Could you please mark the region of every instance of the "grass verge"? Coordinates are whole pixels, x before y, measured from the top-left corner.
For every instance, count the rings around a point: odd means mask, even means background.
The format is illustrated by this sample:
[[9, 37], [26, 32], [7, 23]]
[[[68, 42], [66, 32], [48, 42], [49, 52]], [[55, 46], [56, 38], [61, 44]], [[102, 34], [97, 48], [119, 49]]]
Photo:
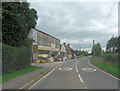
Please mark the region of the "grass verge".
[[[8, 74], [3, 74], [2, 76], [2, 80], [0, 80], [0, 82], [5, 82], [16, 77], [20, 76], [29, 72], [31, 72], [37, 69], [42, 69], [42, 67], [41, 67], [32, 66], [28, 67], [24, 69], [18, 71]], [[0, 78], [1, 78], [1, 77], [0, 76]]]
[[107, 72], [112, 75], [118, 78], [120, 77], [120, 75], [118, 67], [117, 67], [113, 64], [111, 64], [99, 62], [99, 57], [98, 60], [95, 60], [93, 57], [90, 61], [91, 64], [95, 65], [102, 70], [105, 70], [103, 71]]

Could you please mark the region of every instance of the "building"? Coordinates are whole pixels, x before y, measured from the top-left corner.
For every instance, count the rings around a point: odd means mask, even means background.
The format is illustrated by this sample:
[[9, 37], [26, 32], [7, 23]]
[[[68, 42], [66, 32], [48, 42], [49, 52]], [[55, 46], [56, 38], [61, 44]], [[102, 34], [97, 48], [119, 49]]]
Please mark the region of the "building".
[[69, 45], [69, 47], [71, 50], [72, 58], [75, 58], [76, 54], [75, 50], [73, 50]]
[[[38, 45], [38, 50], [37, 54], [38, 56], [37, 60], [41, 60], [43, 58], [52, 57], [56, 58], [58, 55], [60, 51], [60, 40], [59, 39], [52, 36], [44, 32], [37, 29], [31, 29], [30, 34], [29, 32], [29, 37], [33, 39], [34, 40], [33, 45]], [[33, 59], [34, 61], [34, 57], [33, 55]]]
[[68, 59], [71, 59], [72, 57], [71, 51], [70, 44], [67, 44], [66, 47], [67, 55]]
[[67, 56], [66, 46], [64, 42], [63, 44], [60, 45], [60, 56], [63, 61], [65, 61], [65, 57]]

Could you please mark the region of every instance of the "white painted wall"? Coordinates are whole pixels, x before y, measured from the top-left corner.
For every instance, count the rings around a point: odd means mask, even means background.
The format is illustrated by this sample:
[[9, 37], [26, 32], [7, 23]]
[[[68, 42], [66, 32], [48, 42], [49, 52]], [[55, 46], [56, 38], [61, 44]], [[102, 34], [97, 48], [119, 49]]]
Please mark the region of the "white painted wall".
[[29, 33], [29, 38], [32, 38], [37, 44], [37, 30], [33, 29], [31, 29], [31, 31]]

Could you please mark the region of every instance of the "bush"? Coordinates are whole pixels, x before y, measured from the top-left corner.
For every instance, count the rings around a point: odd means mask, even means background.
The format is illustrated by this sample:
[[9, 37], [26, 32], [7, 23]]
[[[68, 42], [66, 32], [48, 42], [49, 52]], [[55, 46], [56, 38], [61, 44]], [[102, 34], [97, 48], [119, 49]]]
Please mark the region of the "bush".
[[30, 66], [31, 61], [32, 53], [31, 47], [28, 47], [24, 46], [20, 47], [16, 48], [18, 47], [13, 47], [6, 45], [3, 44], [2, 47], [2, 62], [3, 66], [2, 64], [2, 70], [3, 74], [6, 74], [11, 73], [18, 70], [23, 69], [29, 66]]

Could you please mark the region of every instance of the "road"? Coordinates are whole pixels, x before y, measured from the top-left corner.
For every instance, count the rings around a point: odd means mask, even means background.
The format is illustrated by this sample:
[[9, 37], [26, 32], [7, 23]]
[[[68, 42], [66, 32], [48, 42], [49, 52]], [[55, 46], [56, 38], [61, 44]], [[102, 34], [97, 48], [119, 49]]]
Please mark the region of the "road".
[[32, 89], [118, 89], [118, 79], [113, 78], [113, 77], [108, 75], [92, 66], [92, 65], [89, 64], [89, 61], [91, 57], [84, 57], [86, 58], [82, 58], [72, 61], [65, 62], [58, 66], [57, 68], [53, 69], [53, 70], [50, 74], [46, 76], [42, 79], [41, 79], [35, 84], [31, 87], [29, 88]]

